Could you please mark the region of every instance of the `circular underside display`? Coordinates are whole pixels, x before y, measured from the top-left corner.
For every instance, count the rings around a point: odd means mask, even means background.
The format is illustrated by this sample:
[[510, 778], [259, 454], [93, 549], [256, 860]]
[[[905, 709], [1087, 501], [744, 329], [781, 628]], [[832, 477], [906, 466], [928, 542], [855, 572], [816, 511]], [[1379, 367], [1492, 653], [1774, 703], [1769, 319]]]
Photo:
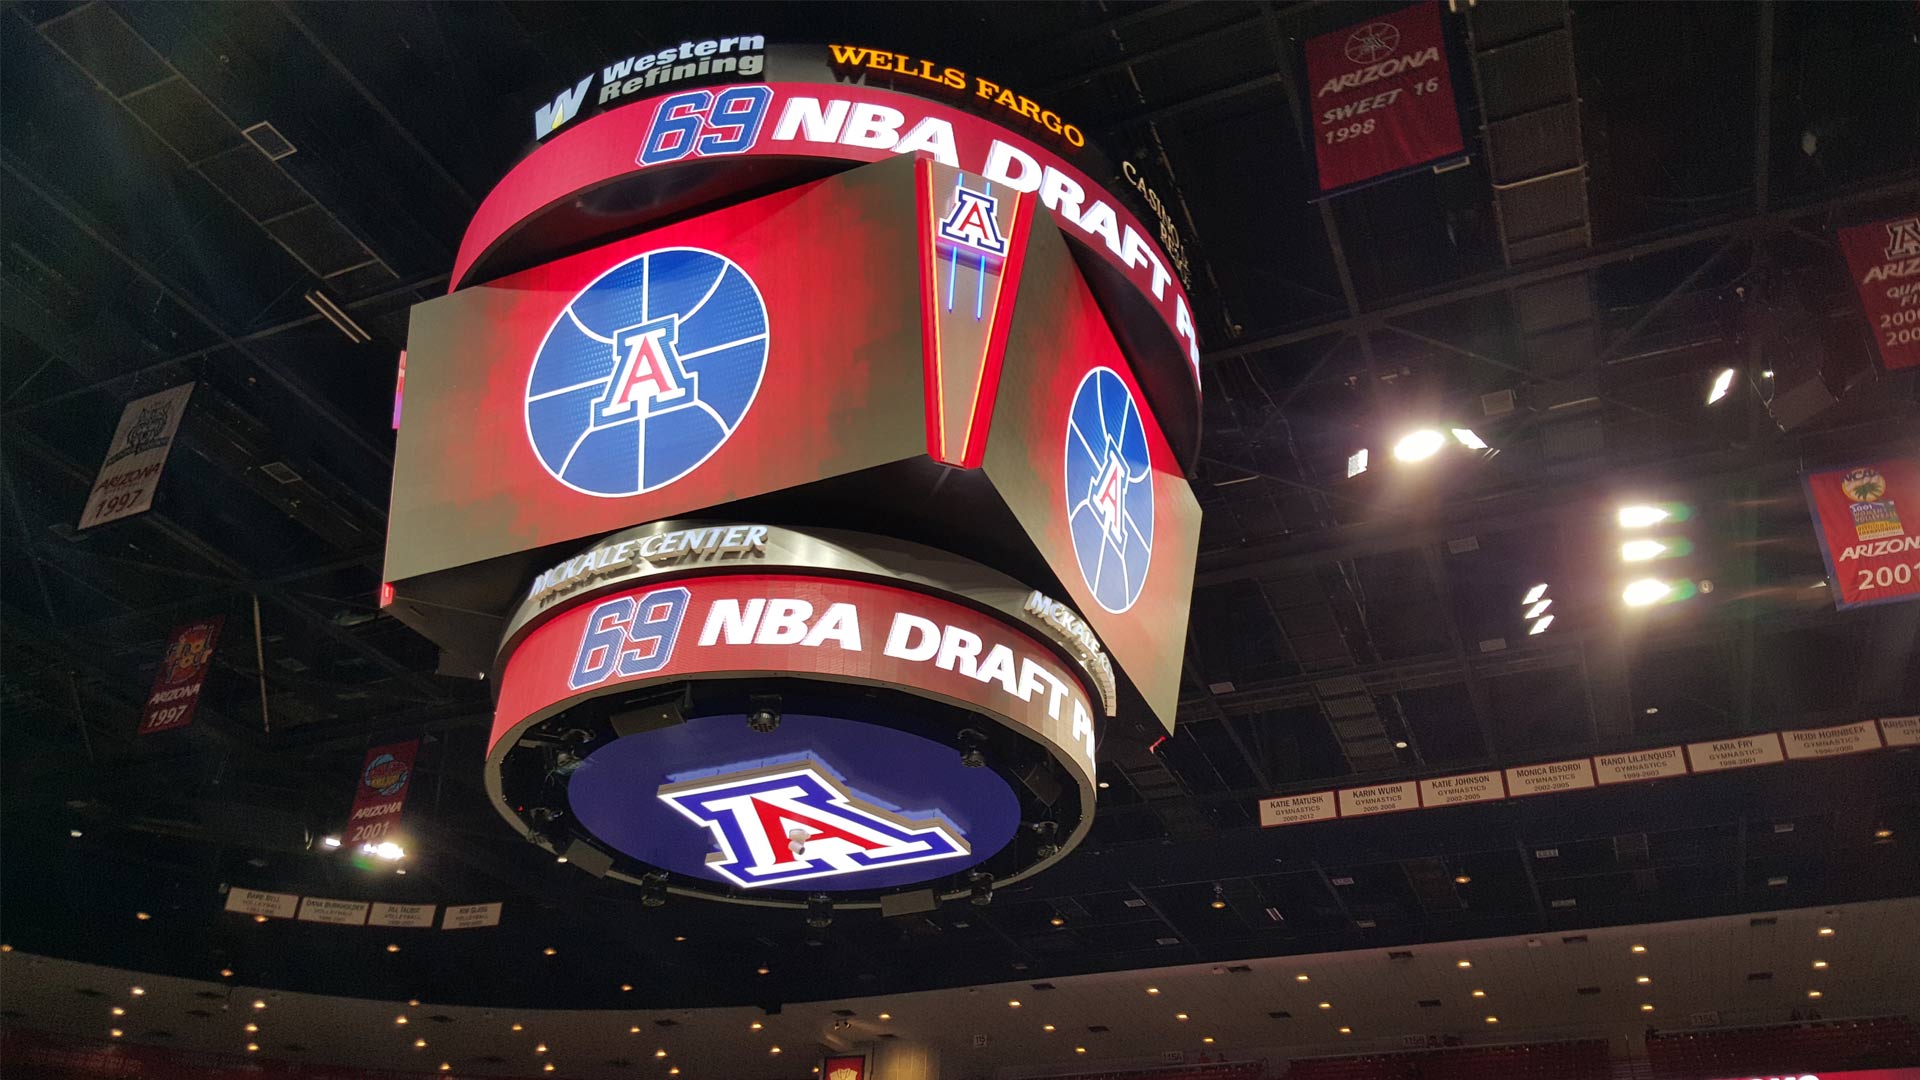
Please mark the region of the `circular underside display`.
[[743, 714], [701, 717], [673, 726], [618, 738], [596, 749], [571, 775], [567, 792], [575, 819], [606, 846], [642, 862], [726, 888], [820, 892], [885, 889], [949, 877], [993, 856], [1010, 842], [1021, 819], [1020, 799], [994, 769], [967, 767], [953, 747], [903, 731], [835, 717], [787, 714], [773, 732], [751, 731]]

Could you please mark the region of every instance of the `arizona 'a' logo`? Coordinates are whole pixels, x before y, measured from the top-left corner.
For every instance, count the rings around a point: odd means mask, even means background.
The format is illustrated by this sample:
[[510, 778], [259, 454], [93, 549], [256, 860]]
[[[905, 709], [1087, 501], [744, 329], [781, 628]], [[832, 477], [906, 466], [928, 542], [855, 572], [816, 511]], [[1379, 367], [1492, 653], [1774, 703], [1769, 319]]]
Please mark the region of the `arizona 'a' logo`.
[[678, 320], [670, 316], [618, 331], [614, 336], [615, 376], [609, 383], [605, 394], [595, 404], [596, 420], [603, 425], [627, 417], [655, 413], [685, 401], [693, 377], [685, 370], [675, 350]]
[[916, 816], [883, 808], [856, 795], [819, 760], [809, 759], [661, 786], [658, 797], [691, 821], [710, 830], [718, 850], [706, 856], [709, 868], [738, 886], [752, 888], [854, 874], [861, 871], [966, 856], [971, 847], [952, 825], [936, 813]]
[[1885, 223], [1888, 236], [1884, 257], [1888, 260], [1920, 257], [1920, 216]]
[[957, 186], [953, 206], [939, 224], [938, 232], [941, 239], [969, 248], [1002, 257], [1007, 251], [1007, 243], [997, 219], [998, 202], [992, 195]]

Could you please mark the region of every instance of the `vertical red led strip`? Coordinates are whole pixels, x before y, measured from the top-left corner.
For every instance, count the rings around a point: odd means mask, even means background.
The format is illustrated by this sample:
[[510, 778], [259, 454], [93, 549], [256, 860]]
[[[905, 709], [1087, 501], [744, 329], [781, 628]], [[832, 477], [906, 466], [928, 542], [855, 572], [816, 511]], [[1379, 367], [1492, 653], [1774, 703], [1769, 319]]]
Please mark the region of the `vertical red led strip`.
[[980, 467], [1000, 378], [1015, 300], [1025, 259], [1027, 240], [1033, 213], [1034, 200], [1028, 195], [1015, 194], [1008, 248], [996, 282], [993, 311], [988, 317], [990, 328], [976, 384], [974, 402], [962, 448], [961, 467], [971, 469]]

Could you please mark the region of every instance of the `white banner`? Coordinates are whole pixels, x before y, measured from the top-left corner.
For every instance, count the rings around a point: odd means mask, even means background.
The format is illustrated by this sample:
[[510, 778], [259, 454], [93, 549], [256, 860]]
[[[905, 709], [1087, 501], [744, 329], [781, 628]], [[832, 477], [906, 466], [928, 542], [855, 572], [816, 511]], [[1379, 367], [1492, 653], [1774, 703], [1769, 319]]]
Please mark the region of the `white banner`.
[[79, 528], [86, 529], [143, 512], [151, 507], [154, 493], [174, 438], [195, 384], [190, 382], [127, 403], [79, 522]]
[[366, 923], [369, 906], [368, 902], [360, 902], [307, 897], [302, 900], [298, 917], [300, 921], [359, 926]]
[[1422, 806], [1429, 808], [1503, 799], [1506, 794], [1500, 770], [1487, 771], [1421, 780], [1419, 786]]
[[398, 927], [431, 928], [437, 908], [432, 904], [412, 904], [374, 903], [368, 921], [368, 925]]
[[1259, 806], [1261, 827], [1289, 825], [1333, 819], [1337, 816], [1334, 791], [1324, 791], [1309, 794], [1261, 799]]
[[1655, 749], [1600, 755], [1593, 759], [1598, 782], [1602, 785], [1647, 780], [1687, 774], [1687, 768], [1682, 749], [1679, 745]]
[[1782, 733], [1787, 758], [1801, 759], [1837, 756], [1879, 749], [1881, 744], [1873, 721], [1869, 720], [1826, 728], [1787, 731]]
[[1509, 795], [1517, 796], [1566, 791], [1594, 787], [1594, 777], [1590, 759], [1583, 758], [1566, 761], [1515, 767], [1505, 770]]
[[1341, 817], [1353, 817], [1415, 809], [1419, 807], [1416, 782], [1410, 780], [1361, 788], [1343, 789], [1338, 792], [1339, 812]]
[[225, 910], [239, 913], [280, 918], [294, 918], [301, 898], [295, 894], [284, 894], [247, 889], [231, 888], [227, 895]]
[[504, 903], [497, 903], [453, 906], [448, 906], [445, 910], [441, 926], [443, 930], [489, 927], [499, 924]]
[[1881, 718], [1879, 724], [1887, 746], [1920, 745], [1920, 716]]
[[1687, 754], [1694, 772], [1705, 772], [1775, 763], [1785, 760], [1777, 732], [1762, 735], [1687, 744]]

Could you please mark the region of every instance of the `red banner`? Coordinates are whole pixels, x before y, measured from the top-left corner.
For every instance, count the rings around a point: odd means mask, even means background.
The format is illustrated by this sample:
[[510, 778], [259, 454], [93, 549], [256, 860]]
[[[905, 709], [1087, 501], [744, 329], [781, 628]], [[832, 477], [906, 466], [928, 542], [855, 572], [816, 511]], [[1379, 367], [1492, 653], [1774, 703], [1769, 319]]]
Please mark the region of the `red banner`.
[[193, 719], [224, 618], [217, 616], [185, 625], [175, 629], [169, 639], [163, 661], [143, 710], [137, 733], [144, 734], [187, 726]]
[[1803, 474], [1803, 481], [1815, 521], [1837, 608], [1846, 608], [1920, 598], [1920, 459], [1890, 459], [1870, 464]]
[[826, 1057], [820, 1072], [824, 1080], [867, 1080], [866, 1067], [866, 1058], [862, 1055]]
[[782, 674], [899, 687], [1004, 716], [1051, 744], [1065, 748], [1091, 774], [1096, 743], [1093, 716], [1084, 682], [1043, 643], [1022, 629], [952, 601], [877, 583], [836, 578], [739, 574], [652, 582], [578, 603], [536, 627], [514, 648], [499, 682], [499, 699], [490, 745], [495, 750], [524, 722], [592, 696], [652, 681]]
[[1464, 152], [1438, 4], [1423, 3], [1307, 40], [1305, 52], [1314, 141], [1321, 191], [1332, 191]]
[[1838, 236], [1850, 271], [1857, 288], [1884, 367], [1891, 371], [1920, 365], [1920, 213], [1893, 220], [1841, 229]]
[[348, 847], [379, 843], [387, 839], [401, 816], [412, 777], [414, 760], [418, 749], [418, 739], [407, 742], [372, 748], [367, 753], [360, 772], [345, 840]]

